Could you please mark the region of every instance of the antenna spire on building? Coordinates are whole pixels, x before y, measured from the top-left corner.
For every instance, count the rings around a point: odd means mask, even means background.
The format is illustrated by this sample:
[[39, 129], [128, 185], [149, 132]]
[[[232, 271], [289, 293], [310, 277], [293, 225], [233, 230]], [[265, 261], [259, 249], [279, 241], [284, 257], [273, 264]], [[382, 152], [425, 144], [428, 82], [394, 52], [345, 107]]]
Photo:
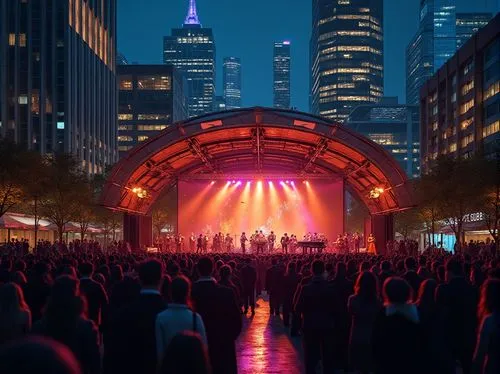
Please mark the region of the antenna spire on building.
[[200, 25], [199, 17], [198, 17], [196, 4], [196, 0], [189, 0], [189, 6], [187, 15], [184, 22], [184, 25]]

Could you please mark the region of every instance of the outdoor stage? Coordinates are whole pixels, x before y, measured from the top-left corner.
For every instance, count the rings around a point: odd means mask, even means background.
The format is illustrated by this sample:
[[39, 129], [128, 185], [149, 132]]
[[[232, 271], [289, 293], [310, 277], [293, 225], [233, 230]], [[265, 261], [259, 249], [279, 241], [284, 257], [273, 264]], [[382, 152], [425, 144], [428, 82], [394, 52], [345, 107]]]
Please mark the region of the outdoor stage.
[[371, 216], [365, 224], [364, 236], [373, 233], [377, 241], [377, 247], [385, 248], [385, 243], [394, 238], [393, 213], [413, 207], [413, 192], [404, 172], [394, 158], [379, 145], [344, 126], [313, 115], [294, 111], [256, 107], [208, 114], [176, 123], [129, 151], [113, 169], [102, 192], [101, 204], [110, 209], [124, 212], [124, 238], [134, 248], [150, 247], [153, 239], [151, 214], [156, 202], [171, 191], [177, 191], [175, 212], [179, 212], [175, 231], [185, 236], [209, 230], [234, 235], [261, 228], [275, 231], [277, 236], [292, 232], [300, 239], [308, 231], [322, 232], [331, 240], [344, 230], [344, 190], [365, 205]]
[[342, 180], [265, 179], [256, 179], [250, 180], [241, 178], [229, 180], [180, 180], [178, 186], [178, 223], [179, 231], [186, 239], [193, 233], [211, 236], [216, 233], [230, 234], [236, 246], [240, 243], [235, 240], [245, 231], [248, 236], [256, 230], [262, 230], [267, 236], [272, 230], [280, 238], [284, 233], [295, 234], [300, 240], [308, 232], [322, 234], [331, 241], [344, 232], [344, 189]]

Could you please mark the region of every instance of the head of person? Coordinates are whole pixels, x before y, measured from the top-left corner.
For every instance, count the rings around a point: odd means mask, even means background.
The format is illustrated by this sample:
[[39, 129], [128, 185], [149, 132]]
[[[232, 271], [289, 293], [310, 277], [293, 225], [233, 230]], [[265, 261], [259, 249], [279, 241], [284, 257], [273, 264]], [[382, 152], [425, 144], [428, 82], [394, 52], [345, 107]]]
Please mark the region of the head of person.
[[405, 269], [408, 271], [415, 271], [417, 267], [417, 265], [416, 261], [413, 257], [409, 257], [405, 259]]
[[457, 259], [455, 258], [451, 258], [446, 262], [445, 269], [445, 277], [447, 281], [455, 277], [459, 277], [463, 276], [464, 272], [463, 266], [461, 262]]
[[288, 263], [287, 268], [287, 273], [290, 274], [294, 274], [296, 271], [296, 263], [293, 261], [292, 261]]
[[381, 271], [383, 272], [387, 272], [391, 271], [391, 265], [390, 261], [384, 260], [381, 264]]
[[221, 280], [225, 281], [229, 280], [230, 277], [232, 273], [232, 270], [230, 266], [228, 265], [224, 265], [220, 267], [219, 271], [219, 275]]
[[190, 303], [191, 287], [191, 283], [187, 277], [180, 275], [172, 280], [171, 289], [172, 298], [172, 302], [178, 304], [184, 304], [189, 305]]
[[419, 288], [418, 295], [417, 304], [420, 308], [427, 309], [432, 309], [435, 304], [435, 293], [437, 286], [437, 282], [433, 279], [427, 279], [422, 282]]
[[204, 277], [208, 277], [212, 275], [213, 269], [213, 264], [212, 260], [208, 257], [203, 257], [199, 259], [197, 266], [198, 271], [200, 276]]
[[14, 283], [7, 283], [0, 286], [0, 316], [5, 316], [9, 314], [16, 313], [22, 310], [29, 310], [29, 309], [24, 299], [24, 295], [22, 290], [20, 286]]
[[359, 271], [361, 272], [370, 270], [371, 265], [370, 262], [366, 261], [362, 261], [359, 266]]
[[143, 262], [139, 265], [139, 278], [142, 288], [154, 289], [159, 290], [163, 276], [163, 264], [159, 261], [155, 259], [150, 259]]
[[362, 271], [359, 275], [356, 281], [355, 286], [355, 294], [367, 301], [373, 302], [377, 300], [378, 296], [378, 281], [375, 275], [368, 271]]
[[276, 258], [272, 258], [271, 263], [274, 267], [275, 264], [276, 266], [278, 261]]
[[18, 270], [12, 276], [12, 281], [18, 285], [22, 287], [24, 287], [27, 283], [27, 279], [24, 273], [23, 272]]
[[322, 276], [324, 273], [325, 269], [325, 265], [323, 261], [319, 260], [314, 260], [311, 265], [311, 271], [314, 277], [315, 276]]
[[202, 341], [199, 334], [189, 331], [185, 331], [173, 337], [167, 348], [163, 358], [159, 374], [182, 374], [186, 373], [195, 374], [210, 374], [211, 372], [208, 356], [207, 348]]
[[500, 313], [500, 279], [491, 279], [486, 280], [481, 287], [481, 292], [479, 305], [478, 310], [479, 318], [483, 318], [489, 314], [496, 313]]
[[91, 277], [94, 269], [92, 263], [88, 262], [83, 262], [79, 267], [79, 271], [82, 277]]
[[112, 266], [110, 270], [110, 279], [112, 283], [116, 283], [122, 281], [124, 277], [123, 270], [122, 266], [117, 264], [116, 264]]
[[412, 291], [411, 287], [405, 279], [398, 277], [389, 277], [384, 282], [382, 295], [383, 295], [384, 304], [406, 304], [412, 300]]
[[338, 277], [343, 278], [347, 276], [347, 266], [345, 262], [342, 261], [338, 261], [336, 265], [336, 277]]
[[52, 287], [45, 309], [44, 318], [49, 336], [59, 341], [66, 342], [71, 338], [72, 334], [76, 328], [76, 322], [84, 314], [85, 308], [85, 301], [81, 298], [79, 288], [79, 281], [74, 277], [63, 275], [56, 279]]
[[80, 374], [81, 370], [78, 361], [70, 350], [64, 345], [49, 338], [33, 337], [15, 341], [0, 348], [0, 372], [3, 374], [36, 374], [40, 373], [63, 374]]

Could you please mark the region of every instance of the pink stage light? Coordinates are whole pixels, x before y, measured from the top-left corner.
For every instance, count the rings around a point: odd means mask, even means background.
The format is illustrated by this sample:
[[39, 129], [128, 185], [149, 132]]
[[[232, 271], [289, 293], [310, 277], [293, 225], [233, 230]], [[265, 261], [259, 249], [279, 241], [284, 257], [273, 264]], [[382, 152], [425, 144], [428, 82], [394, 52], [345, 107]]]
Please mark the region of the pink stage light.
[[214, 185], [215, 183], [215, 181], [211, 181], [210, 185]]
[[236, 186], [240, 186], [242, 183], [243, 182], [239, 181], [236, 183]]
[[235, 184], [236, 182], [237, 181], [233, 180], [232, 183]]
[[295, 185], [294, 181], [291, 181], [291, 185], [294, 186], [295, 186]]
[[284, 186], [285, 183], [282, 181], [280, 181], [280, 185]]
[[271, 186], [273, 185], [273, 182], [272, 181], [268, 181], [268, 185]]

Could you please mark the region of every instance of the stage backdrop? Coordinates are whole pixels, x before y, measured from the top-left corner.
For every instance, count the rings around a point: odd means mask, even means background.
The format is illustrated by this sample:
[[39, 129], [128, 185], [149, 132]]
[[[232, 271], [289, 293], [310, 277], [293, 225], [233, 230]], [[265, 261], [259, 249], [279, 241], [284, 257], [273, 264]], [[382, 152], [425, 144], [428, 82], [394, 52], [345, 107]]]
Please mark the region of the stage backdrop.
[[192, 233], [198, 234], [202, 233], [210, 235], [220, 232], [238, 237], [243, 231], [249, 234], [256, 230], [263, 230], [267, 235], [272, 229], [279, 238], [285, 233], [297, 235], [299, 240], [308, 232], [324, 233], [330, 241], [335, 240], [338, 234], [344, 232], [344, 204], [343, 181], [325, 181], [315, 180], [307, 182], [297, 181], [252, 181], [197, 181], [179, 181], [179, 232], [187, 237]]

